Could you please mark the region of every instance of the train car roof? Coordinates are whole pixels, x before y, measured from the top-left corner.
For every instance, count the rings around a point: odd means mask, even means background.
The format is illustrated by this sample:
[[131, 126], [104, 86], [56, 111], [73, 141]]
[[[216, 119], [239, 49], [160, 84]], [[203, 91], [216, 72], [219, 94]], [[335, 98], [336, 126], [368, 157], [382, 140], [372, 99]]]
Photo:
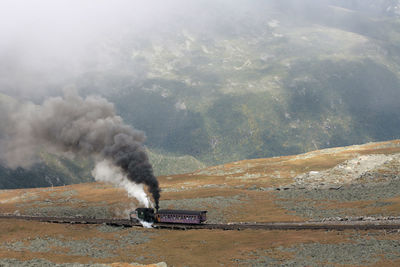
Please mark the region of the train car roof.
[[159, 210], [157, 213], [161, 215], [164, 214], [168, 214], [191, 215], [199, 215], [203, 213], [205, 213], [208, 211], [202, 211], [184, 210], [172, 210], [167, 209], [163, 210]]

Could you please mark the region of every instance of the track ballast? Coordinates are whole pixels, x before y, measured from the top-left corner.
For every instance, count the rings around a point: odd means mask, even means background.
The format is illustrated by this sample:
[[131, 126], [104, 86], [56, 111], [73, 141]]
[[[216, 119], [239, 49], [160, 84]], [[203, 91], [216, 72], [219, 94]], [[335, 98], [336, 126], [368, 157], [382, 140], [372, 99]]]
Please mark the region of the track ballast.
[[[347, 230], [351, 229], [356, 230], [400, 230], [400, 219], [375, 220], [369, 220], [365, 221], [361, 220], [339, 221], [318, 221], [296, 222], [282, 222], [260, 223], [242, 223], [220, 224], [181, 224], [159, 223], [155, 223], [151, 226], [156, 229], [168, 229], [179, 230], [202, 229], [231, 230], [243, 230], [247, 229], [260, 230]], [[134, 223], [127, 219], [101, 219], [81, 217], [55, 217], [33, 216], [6, 214], [1, 214], [0, 219], [15, 219], [53, 223], [78, 224], [105, 224], [114, 226], [133, 227], [141, 227], [141, 223]]]

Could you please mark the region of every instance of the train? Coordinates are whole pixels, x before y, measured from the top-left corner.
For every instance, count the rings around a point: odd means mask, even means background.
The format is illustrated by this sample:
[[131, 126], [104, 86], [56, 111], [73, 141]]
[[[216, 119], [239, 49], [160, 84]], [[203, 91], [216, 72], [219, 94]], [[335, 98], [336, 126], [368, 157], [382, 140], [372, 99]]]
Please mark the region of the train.
[[179, 210], [172, 210], [168, 209], [155, 211], [153, 208], [138, 208], [130, 213], [129, 215], [131, 222], [138, 223], [139, 221], [143, 221], [151, 223], [168, 223], [189, 224], [200, 224], [204, 223], [207, 219], [206, 215], [207, 211]]

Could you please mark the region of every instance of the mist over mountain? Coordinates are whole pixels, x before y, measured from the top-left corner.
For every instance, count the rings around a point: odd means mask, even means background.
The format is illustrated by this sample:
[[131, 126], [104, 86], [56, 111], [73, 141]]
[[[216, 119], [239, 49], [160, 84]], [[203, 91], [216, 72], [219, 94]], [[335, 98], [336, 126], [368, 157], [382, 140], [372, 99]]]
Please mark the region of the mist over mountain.
[[5, 1], [0, 4], [0, 78], [0, 93], [11, 97], [16, 101], [30, 101], [40, 103], [49, 96], [56, 96], [71, 87], [82, 95], [101, 95], [115, 104], [118, 114], [130, 125], [145, 132], [147, 137], [146, 146], [152, 150], [174, 156], [188, 155], [208, 165], [244, 159], [295, 154], [317, 149], [400, 138], [400, 101], [400, 0], [319, 0], [229, 1], [225, 0], [177, 1], [153, 1], [143, 2], [118, 0], [111, 4], [107, 1], [38, 1], [34, 3], [19, 1]]

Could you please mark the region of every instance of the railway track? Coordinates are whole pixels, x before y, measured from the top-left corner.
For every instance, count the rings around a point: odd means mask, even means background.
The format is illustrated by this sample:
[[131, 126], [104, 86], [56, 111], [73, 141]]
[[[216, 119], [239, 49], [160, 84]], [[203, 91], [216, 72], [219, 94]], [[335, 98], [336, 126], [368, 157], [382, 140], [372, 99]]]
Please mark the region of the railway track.
[[[222, 224], [205, 224], [193, 225], [177, 224], [157, 223], [153, 224], [153, 228], [160, 229], [186, 230], [199, 229], [239, 230], [251, 229], [266, 230], [345, 230], [349, 229], [358, 230], [400, 230], [400, 219], [387, 219], [389, 220], [345, 221], [323, 221], [301, 222], [284, 222], [262, 223], [244, 223]], [[135, 227], [142, 227], [141, 223], [134, 223], [127, 219], [102, 219], [79, 217], [50, 217], [32, 216], [5, 214], [0, 214], [0, 219], [14, 219], [45, 222], [52, 223], [79, 224], [105, 224], [114, 226]]]

